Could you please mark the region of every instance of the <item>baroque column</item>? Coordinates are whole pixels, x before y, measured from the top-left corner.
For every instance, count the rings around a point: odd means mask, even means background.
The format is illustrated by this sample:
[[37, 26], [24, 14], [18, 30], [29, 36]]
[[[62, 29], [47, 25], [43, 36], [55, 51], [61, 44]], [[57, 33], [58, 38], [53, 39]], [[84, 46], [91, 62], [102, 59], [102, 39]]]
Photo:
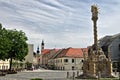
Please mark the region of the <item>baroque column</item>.
[[98, 10], [97, 6], [93, 5], [91, 6], [92, 18], [93, 23], [94, 31], [93, 29], [94, 33], [94, 46], [93, 46], [95, 51], [96, 50], [98, 49], [98, 45], [97, 40], [98, 42], [97, 35], [97, 26], [98, 14]]

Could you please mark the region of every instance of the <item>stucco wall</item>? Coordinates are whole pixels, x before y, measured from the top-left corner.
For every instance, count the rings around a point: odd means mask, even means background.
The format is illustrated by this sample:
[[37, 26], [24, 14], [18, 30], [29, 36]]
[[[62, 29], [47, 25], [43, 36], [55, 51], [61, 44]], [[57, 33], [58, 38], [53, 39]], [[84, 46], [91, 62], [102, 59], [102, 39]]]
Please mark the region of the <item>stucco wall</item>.
[[[74, 66], [75, 71], [76, 70], [81, 70], [82, 68], [83, 63], [82, 62], [83, 58], [76, 58], [66, 57], [62, 57], [64, 58], [59, 58], [55, 59], [55, 65], [56, 69], [63, 70], [72, 70]], [[63, 61], [66, 59], [69, 61], [67, 62]], [[72, 62], [72, 59], [74, 59], [74, 62]]]
[[1, 70], [4, 69], [2, 70], [9, 69], [9, 59], [7, 60], [8, 59], [4, 60], [6, 61], [0, 60], [0, 68]]
[[26, 57], [25, 58], [25, 62], [33, 63], [33, 44], [28, 44], [28, 53]]

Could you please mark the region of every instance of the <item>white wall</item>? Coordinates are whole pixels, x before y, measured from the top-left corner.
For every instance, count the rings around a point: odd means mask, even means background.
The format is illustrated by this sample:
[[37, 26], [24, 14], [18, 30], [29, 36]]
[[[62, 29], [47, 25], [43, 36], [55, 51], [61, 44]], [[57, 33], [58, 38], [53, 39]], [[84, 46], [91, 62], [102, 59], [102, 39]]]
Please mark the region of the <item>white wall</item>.
[[9, 68], [9, 64], [10, 66], [9, 62], [9, 58], [8, 60], [6, 59], [5, 61], [1, 60], [0, 61], [0, 70], [10, 69]]
[[[83, 63], [82, 62], [83, 58], [76, 58], [66, 57], [62, 57], [64, 58], [59, 58], [55, 59], [55, 64], [56, 68], [62, 70], [60, 69], [64, 70], [62, 69], [67, 70], [72, 70], [72, 68], [73, 66], [75, 70], [81, 70], [82, 68]], [[67, 62], [63, 61], [66, 59], [69, 61]], [[72, 62], [72, 59], [74, 59], [74, 62]]]
[[33, 46], [34, 48], [33, 44], [28, 44], [28, 53], [26, 57], [25, 58], [25, 62], [33, 63]]

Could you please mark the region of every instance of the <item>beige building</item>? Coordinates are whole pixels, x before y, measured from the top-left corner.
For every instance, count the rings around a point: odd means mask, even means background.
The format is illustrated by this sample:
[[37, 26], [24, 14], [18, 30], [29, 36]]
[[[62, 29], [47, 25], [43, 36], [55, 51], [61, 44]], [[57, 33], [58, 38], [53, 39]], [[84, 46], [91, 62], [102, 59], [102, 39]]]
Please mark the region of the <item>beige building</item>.
[[56, 58], [55, 61], [55, 65], [56, 69], [61, 70], [82, 70], [82, 68], [83, 62], [82, 64], [83, 58], [81, 56], [81, 58], [67, 57], [64, 57], [60, 58]]
[[4, 70], [9, 69], [9, 59], [4, 60], [6, 61], [2, 60], [0, 60], [0, 70]]
[[[55, 69], [62, 70], [82, 70], [83, 62], [83, 49], [82, 48], [68, 48], [66, 49], [62, 49], [60, 50], [56, 53], [55, 54], [48, 62], [49, 67], [50, 66], [54, 66]], [[87, 52], [87, 50], [85, 47], [84, 50], [86, 50]]]
[[41, 66], [45, 67], [46, 68], [54, 69], [63, 70], [72, 70], [74, 69], [79, 70], [77, 69], [81, 70], [83, 65], [83, 51], [85, 50], [87, 53], [87, 48], [73, 48], [69, 47], [71, 48], [61, 49], [44, 49], [44, 42], [42, 41], [41, 45], [41, 49], [40, 62]]

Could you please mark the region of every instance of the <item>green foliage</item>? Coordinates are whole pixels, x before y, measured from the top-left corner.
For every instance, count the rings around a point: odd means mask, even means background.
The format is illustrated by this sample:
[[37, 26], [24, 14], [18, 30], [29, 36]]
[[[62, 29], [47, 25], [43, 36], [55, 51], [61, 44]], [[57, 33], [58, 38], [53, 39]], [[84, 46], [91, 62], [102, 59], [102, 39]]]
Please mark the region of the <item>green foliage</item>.
[[0, 59], [5, 60], [6, 56], [7, 58], [8, 53], [11, 48], [10, 45], [11, 47], [11, 43], [8, 37], [6, 36], [9, 35], [7, 30], [4, 28], [3, 29], [1, 23], [0, 25]]
[[32, 63], [26, 62], [27, 67], [28, 66], [32, 66]]
[[21, 68], [22, 66], [23, 68], [24, 63], [20, 62], [22, 63], [19, 63]]
[[15, 59], [15, 60], [19, 60], [22, 61], [27, 54], [28, 50], [28, 46], [26, 42], [27, 41], [27, 37], [26, 37], [24, 32], [15, 30], [8, 30], [8, 34], [10, 34], [8, 36], [11, 42], [11, 49], [9, 51], [8, 57], [9, 57], [13, 56], [11, 57]]
[[26, 65], [27, 70], [28, 69], [32, 68], [32, 63], [27, 62], [25, 63]]
[[12, 59], [19, 60], [21, 61], [24, 60], [24, 59], [28, 52], [28, 44], [26, 43], [27, 39], [27, 38], [24, 32], [15, 30], [8, 30], [4, 28], [3, 29], [1, 23], [0, 25], [0, 59], [4, 60], [5, 59], [9, 59], [10, 57], [10, 65], [12, 65]]

